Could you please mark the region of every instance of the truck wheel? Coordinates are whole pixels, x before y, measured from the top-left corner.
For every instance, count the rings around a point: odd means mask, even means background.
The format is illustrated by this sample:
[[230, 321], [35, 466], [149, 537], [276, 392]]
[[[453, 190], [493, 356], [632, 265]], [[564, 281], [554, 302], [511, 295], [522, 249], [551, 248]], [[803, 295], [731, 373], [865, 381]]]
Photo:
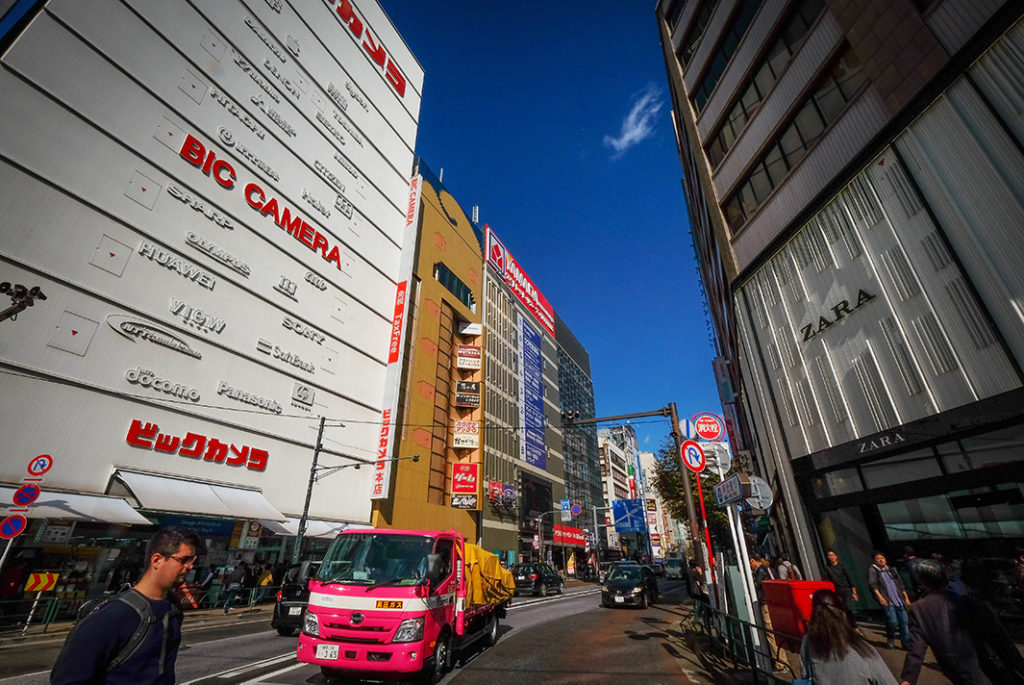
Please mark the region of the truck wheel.
[[499, 629], [499, 620], [496, 614], [492, 614], [489, 623], [485, 640], [487, 646], [493, 646], [498, 641]]
[[445, 633], [440, 636], [436, 645], [432, 668], [424, 672], [420, 682], [432, 684], [438, 683], [452, 667], [452, 639], [449, 634]]

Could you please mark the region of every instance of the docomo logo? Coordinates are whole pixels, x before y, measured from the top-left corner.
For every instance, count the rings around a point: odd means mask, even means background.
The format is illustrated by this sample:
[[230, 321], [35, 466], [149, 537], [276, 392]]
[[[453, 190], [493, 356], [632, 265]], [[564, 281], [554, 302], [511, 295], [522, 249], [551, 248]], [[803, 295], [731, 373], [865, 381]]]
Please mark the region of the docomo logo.
[[382, 68], [386, 79], [400, 97], [404, 97], [406, 86], [406, 79], [400, 69], [381, 44], [377, 44], [371, 34], [368, 27], [364, 27], [364, 23], [356, 14], [350, 0], [338, 0], [337, 5], [334, 0], [326, 0], [328, 4], [335, 6], [335, 10], [342, 23], [348, 27], [357, 40], [363, 37], [362, 46], [372, 60]]
[[[267, 198], [259, 184], [249, 182], [243, 190], [245, 201], [250, 207], [265, 216], [270, 214], [278, 226], [313, 252], [318, 252], [325, 261], [333, 262], [338, 270], [342, 270], [338, 245], [331, 246], [328, 237], [318, 231], [296, 212], [273, 197]], [[228, 161], [216, 158], [216, 153], [212, 150], [208, 151], [205, 145], [192, 134], [187, 135], [178, 153], [181, 157], [201, 170], [204, 174], [212, 176], [218, 184], [227, 189], [234, 189], [237, 178], [236, 172]]]
[[139, 367], [139, 368], [126, 370], [126, 379], [130, 383], [160, 391], [184, 399], [188, 399], [197, 403], [200, 399], [200, 394], [197, 389], [184, 386], [158, 376], [152, 371]]
[[717, 440], [724, 434], [724, 424], [721, 418], [714, 414], [708, 413], [696, 414], [691, 420], [697, 435], [704, 440], [713, 441]]

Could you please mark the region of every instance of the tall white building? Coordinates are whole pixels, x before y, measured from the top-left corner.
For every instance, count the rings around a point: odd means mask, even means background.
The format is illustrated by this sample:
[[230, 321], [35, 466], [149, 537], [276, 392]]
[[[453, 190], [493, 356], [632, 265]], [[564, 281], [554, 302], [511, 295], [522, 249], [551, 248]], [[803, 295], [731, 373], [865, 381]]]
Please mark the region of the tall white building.
[[328, 534], [351, 523], [368, 523], [371, 496], [382, 496], [386, 464], [373, 468], [388, 437], [392, 401], [385, 385], [401, 331], [407, 215], [423, 70], [374, 0], [323, 2], [85, 3], [66, 1], [13, 3], [9, 12], [25, 14], [0, 37], [0, 181], [2, 282], [39, 288], [46, 298], [0, 324], [0, 425], [4, 425], [4, 457], [0, 462], [0, 501], [7, 509], [31, 459], [44, 453], [53, 457], [39, 498], [27, 508], [32, 530], [18, 539], [15, 558], [60, 565], [60, 545], [98, 540], [78, 557], [94, 559], [83, 576], [102, 584], [109, 555], [102, 548], [144, 539], [153, 524], [184, 523], [200, 530], [211, 544], [210, 563], [219, 564], [238, 554], [270, 558], [284, 550], [266, 531], [293, 534], [305, 500], [319, 417], [329, 417], [319, 457], [322, 466], [352, 466], [313, 487], [309, 535]]

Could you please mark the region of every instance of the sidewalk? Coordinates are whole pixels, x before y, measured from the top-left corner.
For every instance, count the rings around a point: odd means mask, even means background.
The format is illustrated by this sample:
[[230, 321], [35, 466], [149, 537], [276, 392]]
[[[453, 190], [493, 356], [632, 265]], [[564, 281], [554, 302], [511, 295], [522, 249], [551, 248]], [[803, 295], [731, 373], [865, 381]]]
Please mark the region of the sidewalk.
[[[232, 609], [229, 614], [225, 615], [222, 608], [191, 610], [185, 611], [182, 629], [185, 633], [195, 629], [234, 622], [260, 620], [266, 621], [268, 630], [274, 606], [271, 601], [250, 608], [243, 606]], [[22, 648], [31, 646], [62, 643], [74, 625], [73, 621], [52, 622], [48, 627], [40, 623], [31, 625], [23, 637], [20, 629], [0, 633], [0, 653], [11, 648]]]

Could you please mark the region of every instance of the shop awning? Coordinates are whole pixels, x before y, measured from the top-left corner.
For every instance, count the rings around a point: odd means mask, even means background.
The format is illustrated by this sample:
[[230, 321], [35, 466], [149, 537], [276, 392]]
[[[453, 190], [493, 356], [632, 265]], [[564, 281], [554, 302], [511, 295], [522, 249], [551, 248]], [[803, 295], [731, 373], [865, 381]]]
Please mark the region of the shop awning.
[[30, 519], [70, 520], [123, 524], [153, 525], [150, 521], [136, 511], [121, 497], [48, 491], [44, 487], [38, 498], [27, 507], [28, 511], [21, 511], [21, 507], [11, 503], [17, 488], [6, 486], [0, 486], [0, 517], [5, 517], [11, 513], [10, 509], [19, 508], [18, 512]]
[[[315, 519], [307, 519], [306, 537], [332, 538], [353, 524]], [[297, 536], [300, 519], [289, 517], [282, 521], [260, 520], [262, 525], [273, 533], [286, 536]]]
[[287, 519], [258, 490], [184, 479], [174, 477], [118, 469], [114, 475], [138, 502], [141, 509], [148, 510], [245, 519], [262, 519], [280, 521]]

